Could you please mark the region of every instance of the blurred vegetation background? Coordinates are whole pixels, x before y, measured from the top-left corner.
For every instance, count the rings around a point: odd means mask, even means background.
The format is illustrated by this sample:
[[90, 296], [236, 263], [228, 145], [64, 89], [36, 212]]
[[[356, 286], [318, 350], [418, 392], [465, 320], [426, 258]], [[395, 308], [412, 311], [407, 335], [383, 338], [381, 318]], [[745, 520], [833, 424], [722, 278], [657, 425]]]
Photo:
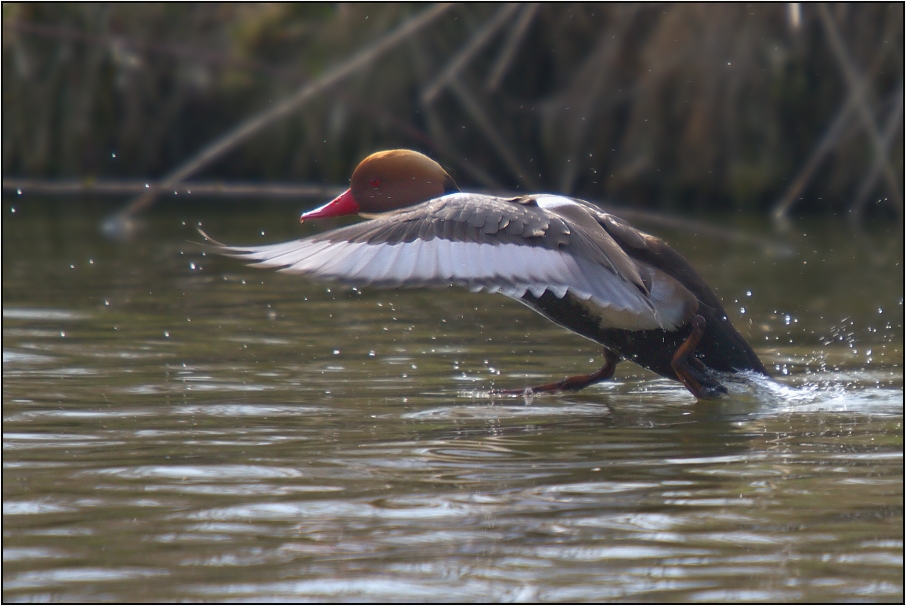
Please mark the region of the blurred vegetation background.
[[[805, 4], [471, 4], [453, 5], [375, 59], [321, 90], [285, 117], [262, 128], [201, 169], [193, 178], [345, 184], [358, 160], [379, 149], [406, 147], [424, 151], [450, 168], [462, 189], [547, 191], [659, 210], [731, 210], [749, 212], [875, 213], [902, 217], [904, 8], [903, 3]], [[2, 170], [6, 178], [155, 179], [172, 172], [216, 139], [362, 52], [434, 5], [388, 4], [3, 3]]]

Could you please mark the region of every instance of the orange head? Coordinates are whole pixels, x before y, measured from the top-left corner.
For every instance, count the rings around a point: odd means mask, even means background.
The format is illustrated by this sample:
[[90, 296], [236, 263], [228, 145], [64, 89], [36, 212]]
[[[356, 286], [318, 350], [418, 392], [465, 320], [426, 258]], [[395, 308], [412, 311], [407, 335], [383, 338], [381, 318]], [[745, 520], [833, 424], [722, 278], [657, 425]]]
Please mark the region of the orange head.
[[424, 155], [410, 150], [389, 150], [372, 154], [363, 160], [354, 171], [349, 189], [330, 202], [301, 216], [301, 220], [339, 216], [361, 213], [382, 213], [418, 204], [459, 190], [452, 178], [438, 163]]

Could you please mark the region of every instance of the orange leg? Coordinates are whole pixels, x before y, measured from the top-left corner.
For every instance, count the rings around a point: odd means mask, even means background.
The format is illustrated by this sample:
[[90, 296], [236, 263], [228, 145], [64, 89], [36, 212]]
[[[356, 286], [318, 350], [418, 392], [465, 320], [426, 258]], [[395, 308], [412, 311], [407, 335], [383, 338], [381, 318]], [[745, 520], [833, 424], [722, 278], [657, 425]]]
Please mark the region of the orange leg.
[[690, 335], [676, 351], [671, 359], [671, 365], [678, 378], [683, 384], [697, 399], [717, 399], [721, 393], [727, 393], [726, 388], [709, 377], [705, 366], [694, 354], [697, 347], [704, 333], [706, 322], [702, 315], [696, 315], [691, 319], [693, 329]]
[[493, 394], [510, 395], [524, 395], [563, 391], [578, 391], [592, 384], [611, 378], [614, 374], [616, 366], [620, 359], [618, 355], [605, 349], [605, 364], [598, 371], [589, 374], [572, 376], [561, 381], [522, 389], [502, 390], [493, 390]]

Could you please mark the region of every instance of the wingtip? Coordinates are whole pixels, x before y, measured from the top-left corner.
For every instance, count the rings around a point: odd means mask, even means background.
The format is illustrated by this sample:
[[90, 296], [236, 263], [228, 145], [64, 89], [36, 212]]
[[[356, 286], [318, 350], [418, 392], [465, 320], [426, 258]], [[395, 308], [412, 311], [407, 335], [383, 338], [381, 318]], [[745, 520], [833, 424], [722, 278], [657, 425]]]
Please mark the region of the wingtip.
[[200, 235], [204, 238], [205, 242], [211, 244], [215, 246], [227, 248], [227, 245], [215, 240], [208, 235], [200, 226], [196, 226], [196, 229]]

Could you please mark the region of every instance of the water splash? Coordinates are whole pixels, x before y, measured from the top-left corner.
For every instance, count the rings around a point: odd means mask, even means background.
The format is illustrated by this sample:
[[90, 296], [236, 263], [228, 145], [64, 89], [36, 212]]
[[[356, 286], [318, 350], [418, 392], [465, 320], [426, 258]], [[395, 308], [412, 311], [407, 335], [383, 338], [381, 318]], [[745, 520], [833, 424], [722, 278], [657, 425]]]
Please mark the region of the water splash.
[[[722, 375], [721, 380], [728, 388], [731, 397], [750, 396], [764, 408], [760, 414], [817, 412], [841, 412], [871, 414], [902, 414], [902, 390], [889, 387], [868, 387], [863, 384], [869, 381], [880, 383], [863, 372], [822, 372], [783, 378], [784, 382], [749, 371], [730, 375]], [[790, 380], [804, 381], [798, 385], [785, 382]]]

